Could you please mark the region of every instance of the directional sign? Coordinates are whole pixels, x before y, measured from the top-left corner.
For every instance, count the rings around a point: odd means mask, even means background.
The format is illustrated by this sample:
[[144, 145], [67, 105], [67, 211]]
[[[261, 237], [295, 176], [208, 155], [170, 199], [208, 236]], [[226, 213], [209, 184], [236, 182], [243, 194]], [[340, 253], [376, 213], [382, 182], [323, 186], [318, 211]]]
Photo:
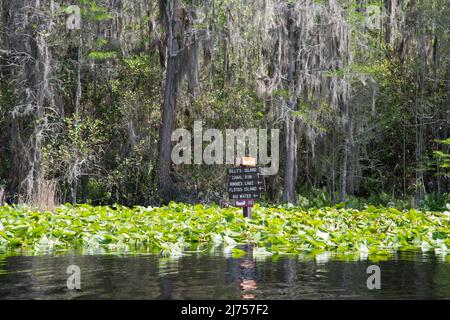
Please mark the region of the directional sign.
[[257, 167], [241, 167], [235, 168], [228, 169], [228, 191], [231, 199], [236, 200], [252, 200], [260, 198], [260, 194], [265, 191], [264, 179], [260, 172], [260, 169]]

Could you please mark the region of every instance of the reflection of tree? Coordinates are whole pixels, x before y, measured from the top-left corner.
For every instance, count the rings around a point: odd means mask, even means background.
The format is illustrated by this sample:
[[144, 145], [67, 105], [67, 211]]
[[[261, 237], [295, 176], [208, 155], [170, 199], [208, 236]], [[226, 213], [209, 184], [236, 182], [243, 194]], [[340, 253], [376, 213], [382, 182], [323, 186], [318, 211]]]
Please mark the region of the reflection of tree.
[[27, 297], [28, 293], [29, 284], [32, 280], [29, 273], [21, 272], [16, 272], [17, 270], [21, 270], [25, 268], [30, 269], [29, 265], [25, 266], [24, 257], [18, 258], [5, 255], [6, 256], [0, 257], [0, 299], [22, 299]]
[[284, 265], [284, 281], [290, 285], [294, 283], [297, 279], [297, 265], [294, 260], [290, 259], [284, 259], [283, 263]]
[[168, 278], [163, 276], [159, 278], [159, 285], [161, 292], [159, 296], [158, 295], [158, 299], [163, 300], [171, 300], [172, 298], [173, 283], [171, 282], [173, 281]]
[[[449, 269], [450, 259], [450, 255], [447, 255], [447, 257], [442, 257], [444, 258], [444, 262], [442, 262], [438, 265], [436, 269], [436, 273], [433, 280], [437, 285], [436, 293], [437, 297], [437, 298], [450, 299], [450, 274]], [[447, 258], [447, 261], [445, 261], [445, 258]]]
[[[226, 279], [225, 275], [229, 274], [227, 268], [227, 260], [222, 256], [195, 254], [191, 254], [180, 258], [176, 260], [172, 259], [166, 258], [167, 262], [173, 261], [173, 264], [167, 263], [165, 267], [161, 269], [161, 265], [158, 273], [159, 293], [160, 291], [159, 299], [173, 299], [177, 300], [188, 299], [226, 299], [233, 298], [237, 295], [229, 285], [231, 282]], [[157, 258], [158, 262], [162, 258]]]
[[415, 299], [432, 299], [436, 298], [437, 289], [438, 285], [435, 283], [434, 279], [437, 271], [438, 263], [434, 254], [429, 255], [424, 253], [421, 258], [417, 257], [414, 260], [414, 267], [409, 269], [410, 277], [414, 284], [414, 286], [411, 291], [415, 292]]
[[[226, 259], [222, 256], [187, 256], [177, 259], [152, 256], [72, 255], [27, 257], [23, 256], [0, 256], [0, 299], [182, 299], [226, 299], [240, 297], [244, 299], [274, 299], [282, 297], [297, 299], [313, 298], [338, 299], [373, 299], [410, 299], [450, 298], [450, 256], [437, 256], [419, 253], [414, 255], [403, 253], [383, 261], [354, 261], [312, 260], [300, 261], [294, 257], [272, 257], [259, 260], [259, 256], [253, 256], [253, 247], [243, 247], [247, 255], [240, 259]], [[381, 290], [369, 291], [366, 286], [367, 267], [372, 264], [381, 266]], [[66, 268], [70, 265], [78, 265], [81, 270], [81, 291], [69, 291], [66, 286], [67, 275]]]

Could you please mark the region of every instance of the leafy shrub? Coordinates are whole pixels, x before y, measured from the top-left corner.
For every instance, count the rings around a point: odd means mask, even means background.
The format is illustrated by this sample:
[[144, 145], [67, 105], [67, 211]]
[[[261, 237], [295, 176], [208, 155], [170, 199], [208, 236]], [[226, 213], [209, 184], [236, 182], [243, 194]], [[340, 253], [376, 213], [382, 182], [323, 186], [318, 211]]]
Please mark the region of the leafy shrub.
[[421, 209], [426, 210], [438, 211], [447, 209], [446, 208], [446, 204], [450, 202], [450, 194], [440, 194], [436, 192], [432, 192], [432, 193], [426, 195], [424, 199], [421, 203]]

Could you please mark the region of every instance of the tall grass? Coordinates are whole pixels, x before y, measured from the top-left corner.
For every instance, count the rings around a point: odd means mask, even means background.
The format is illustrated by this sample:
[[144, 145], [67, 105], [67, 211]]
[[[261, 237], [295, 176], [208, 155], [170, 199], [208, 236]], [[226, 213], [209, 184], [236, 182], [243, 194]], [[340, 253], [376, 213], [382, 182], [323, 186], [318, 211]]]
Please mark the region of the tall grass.
[[19, 200], [19, 202], [30, 206], [38, 209], [42, 211], [51, 211], [55, 209], [58, 205], [57, 196], [57, 186], [56, 182], [52, 181], [42, 180], [39, 186], [39, 190], [33, 194]]

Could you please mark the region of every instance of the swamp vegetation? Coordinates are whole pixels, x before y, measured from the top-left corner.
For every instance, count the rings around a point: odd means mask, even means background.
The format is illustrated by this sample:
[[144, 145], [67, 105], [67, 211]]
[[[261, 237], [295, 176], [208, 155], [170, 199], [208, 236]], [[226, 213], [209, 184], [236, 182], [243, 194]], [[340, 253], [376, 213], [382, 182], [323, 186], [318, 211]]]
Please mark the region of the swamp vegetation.
[[417, 250], [425, 252], [432, 251], [445, 256], [450, 248], [450, 212], [400, 211], [396, 209], [370, 206], [362, 210], [338, 207], [304, 210], [291, 206], [264, 207], [258, 206], [254, 209], [253, 219], [243, 218], [240, 210], [236, 208], [222, 208], [218, 206], [190, 205], [171, 203], [164, 207], [136, 207], [132, 209], [121, 206], [103, 206], [93, 207], [85, 205], [59, 207], [52, 212], [38, 212], [25, 207], [0, 206], [0, 248], [16, 248], [33, 253], [47, 253], [70, 248], [95, 249], [100, 247], [112, 251], [132, 251], [140, 248], [147, 252], [173, 256], [182, 255], [191, 250], [194, 244], [199, 252], [208, 252], [208, 248], [221, 246], [237, 257], [245, 253], [238, 246], [253, 245], [253, 256], [333, 252], [345, 255], [361, 255], [373, 258], [390, 255], [398, 251]]
[[[220, 165], [174, 165], [170, 158], [172, 130], [182, 128], [191, 131], [195, 121], [202, 121], [205, 128], [222, 130], [238, 128], [275, 128], [281, 130], [280, 171], [267, 179], [267, 202], [300, 204], [312, 194], [323, 193], [332, 205], [358, 198], [370, 203], [383, 199], [401, 202], [401, 206], [443, 211], [448, 200], [450, 81], [450, 6], [448, 0], [311, 0], [297, 1], [275, 0], [133, 0], [127, 1], [105, 0], [55, 1], [1, 0], [0, 13], [0, 202], [30, 204], [43, 208], [60, 203], [89, 203], [93, 205], [160, 205], [174, 201], [190, 203], [217, 203], [226, 197], [224, 168]], [[69, 5], [80, 7], [80, 29], [66, 27], [76, 13]]]

